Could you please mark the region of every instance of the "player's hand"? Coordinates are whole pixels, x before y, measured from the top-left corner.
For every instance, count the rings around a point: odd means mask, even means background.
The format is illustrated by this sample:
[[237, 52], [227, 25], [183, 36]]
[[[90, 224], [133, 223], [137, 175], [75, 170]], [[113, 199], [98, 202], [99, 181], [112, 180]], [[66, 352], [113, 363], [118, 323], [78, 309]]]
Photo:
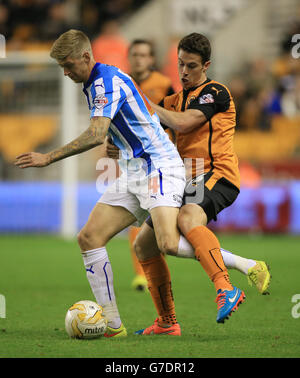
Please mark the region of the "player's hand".
[[118, 147], [113, 144], [112, 140], [108, 137], [107, 136], [104, 142], [105, 148], [104, 146], [107, 156], [110, 158], [115, 159], [119, 159], [120, 157], [120, 151]]
[[50, 160], [48, 154], [45, 154], [33, 152], [29, 152], [20, 155], [16, 157], [16, 160], [14, 164], [20, 168], [37, 167], [44, 167], [50, 164]]

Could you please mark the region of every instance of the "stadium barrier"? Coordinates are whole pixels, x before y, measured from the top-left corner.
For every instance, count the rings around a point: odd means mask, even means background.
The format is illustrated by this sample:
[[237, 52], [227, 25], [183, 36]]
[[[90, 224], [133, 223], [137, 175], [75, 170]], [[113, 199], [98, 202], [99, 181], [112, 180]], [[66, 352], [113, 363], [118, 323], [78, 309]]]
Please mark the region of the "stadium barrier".
[[[242, 188], [241, 192], [236, 201], [231, 206], [220, 213], [217, 222], [211, 222], [210, 227], [218, 231], [249, 232], [279, 232], [300, 234], [300, 221], [299, 217], [300, 209], [300, 180], [291, 181], [283, 183], [265, 183], [257, 188]], [[62, 217], [62, 206], [63, 190], [61, 182], [1, 182], [0, 187], [0, 233], [59, 233], [61, 229]], [[105, 189], [94, 183], [88, 182], [78, 184], [77, 200], [77, 211], [78, 215], [77, 226], [78, 231], [85, 223], [93, 207]]]

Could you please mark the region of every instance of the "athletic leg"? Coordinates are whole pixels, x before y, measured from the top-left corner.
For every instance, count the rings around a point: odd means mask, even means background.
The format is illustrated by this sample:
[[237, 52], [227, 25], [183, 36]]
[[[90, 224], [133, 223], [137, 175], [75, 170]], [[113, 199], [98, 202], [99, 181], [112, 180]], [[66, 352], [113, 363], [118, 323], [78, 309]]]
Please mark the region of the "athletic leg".
[[176, 320], [175, 307], [172, 291], [170, 273], [164, 257], [158, 247], [155, 234], [153, 229], [145, 223], [139, 233], [135, 242], [135, 248], [138, 258], [147, 278], [149, 290], [158, 315], [158, 317], [153, 325], [143, 330], [136, 332], [140, 334], [157, 334], [180, 335], [180, 327]]
[[[242, 273], [242, 274], [246, 275], [249, 285], [254, 285], [260, 294], [268, 294], [268, 288], [270, 283], [271, 277], [268, 266], [266, 262], [242, 257], [222, 248], [220, 249], [224, 263], [227, 269], [235, 269]], [[196, 259], [195, 255], [194, 248], [186, 238], [180, 233], [176, 257]], [[147, 221], [148, 226], [153, 228], [152, 221], [150, 217]], [[175, 253], [167, 253], [173, 255]]]
[[[170, 273], [163, 254], [171, 253], [176, 255], [179, 236], [179, 232], [177, 226], [177, 218], [185, 184], [185, 175], [184, 166], [177, 167], [176, 173], [172, 172], [168, 169], [161, 168], [147, 182], [148, 191], [146, 195], [141, 196], [142, 207], [147, 208], [152, 218], [154, 232], [150, 229], [152, 240], [149, 249], [143, 246], [143, 243], [136, 243], [136, 251], [146, 276], [148, 283], [149, 290], [158, 313], [158, 318], [154, 325], [148, 328], [149, 332], [160, 333], [161, 328], [167, 327], [169, 331], [164, 331], [165, 334], [180, 335], [180, 328], [176, 320], [175, 308], [172, 290]], [[157, 244], [157, 248], [153, 249], [153, 244]], [[137, 239], [143, 234], [140, 232]], [[144, 229], [148, 227], [146, 224]]]
[[178, 219], [178, 225], [181, 231], [194, 248], [196, 257], [214, 284], [217, 294], [218, 311], [217, 322], [223, 323], [233, 311], [235, 311], [238, 305], [244, 300], [245, 296], [242, 291], [231, 284], [227, 270], [224, 263], [220, 249], [220, 245], [218, 240], [214, 233], [206, 227], [207, 221], [207, 216], [202, 207], [196, 204], [188, 204], [181, 207]]
[[[115, 235], [134, 222], [136, 219], [131, 213], [124, 208], [119, 206], [112, 206], [101, 203], [97, 203], [92, 211], [86, 224], [80, 232], [78, 236], [78, 241], [82, 254], [87, 274], [87, 277], [96, 300], [104, 309], [104, 314], [108, 321], [108, 326], [114, 329], [118, 329], [122, 326], [120, 317], [116, 302], [113, 284], [113, 274], [110, 261], [106, 249], [106, 243]], [[126, 329], [124, 333], [123, 326], [122, 332], [126, 336]]]

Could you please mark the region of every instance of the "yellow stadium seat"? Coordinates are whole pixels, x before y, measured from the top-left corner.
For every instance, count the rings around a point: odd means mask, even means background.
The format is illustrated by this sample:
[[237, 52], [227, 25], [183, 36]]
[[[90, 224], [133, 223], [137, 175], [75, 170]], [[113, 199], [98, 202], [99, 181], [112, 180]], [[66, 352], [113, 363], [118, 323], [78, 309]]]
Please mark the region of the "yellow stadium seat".
[[291, 119], [283, 116], [276, 116], [272, 121], [271, 129], [269, 132], [253, 131], [237, 132], [234, 139], [235, 149], [239, 158], [241, 159], [257, 161], [257, 162], [264, 161], [272, 161], [291, 157], [300, 145], [300, 117]]
[[2, 155], [6, 161], [11, 162], [15, 160], [15, 157], [24, 152], [34, 151], [37, 147], [50, 141], [55, 136], [58, 125], [58, 120], [56, 116], [50, 115], [20, 115], [0, 114], [0, 150]]

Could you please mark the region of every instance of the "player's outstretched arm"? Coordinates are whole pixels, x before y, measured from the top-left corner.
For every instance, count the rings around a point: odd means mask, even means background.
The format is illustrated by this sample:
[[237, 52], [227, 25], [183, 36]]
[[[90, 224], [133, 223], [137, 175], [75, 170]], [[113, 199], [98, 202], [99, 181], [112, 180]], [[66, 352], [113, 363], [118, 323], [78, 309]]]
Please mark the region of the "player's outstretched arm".
[[162, 107], [151, 102], [151, 105], [159, 117], [161, 122], [165, 125], [172, 129], [182, 133], [187, 133], [191, 131], [195, 128], [200, 126], [208, 120], [202, 111], [195, 109], [188, 109], [183, 112], [179, 112], [167, 110]]
[[83, 152], [93, 148], [103, 143], [109, 127], [111, 119], [104, 117], [93, 117], [91, 121], [89, 128], [85, 131], [77, 138], [64, 146], [45, 154], [33, 152], [24, 153], [16, 157], [15, 165], [20, 168], [37, 167], [44, 167], [50, 164], [63, 159]]

